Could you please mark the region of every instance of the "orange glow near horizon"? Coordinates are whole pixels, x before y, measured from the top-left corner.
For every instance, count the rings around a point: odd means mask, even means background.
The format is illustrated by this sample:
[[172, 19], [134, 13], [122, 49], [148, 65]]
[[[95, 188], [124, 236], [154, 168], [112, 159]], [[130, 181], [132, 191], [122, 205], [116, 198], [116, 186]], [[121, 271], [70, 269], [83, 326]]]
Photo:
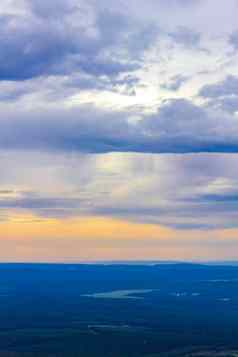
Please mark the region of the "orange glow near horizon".
[[140, 238], [145, 238], [146, 235], [154, 239], [159, 237], [167, 238], [171, 235], [172, 230], [158, 225], [146, 224], [140, 224], [111, 218], [97, 217], [89, 217], [91, 216], [65, 219], [55, 219], [41, 218], [30, 215], [26, 216], [20, 215], [0, 223], [1, 232], [0, 233], [0, 238], [42, 238], [46, 237], [51, 238], [81, 238], [88, 239], [92, 238], [111, 239], [117, 238], [121, 239]]
[[159, 225], [135, 223], [116, 219], [101, 217], [80, 217], [72, 219], [45, 219], [30, 215], [16, 215], [10, 219], [0, 223], [0, 261], [61, 262], [71, 262], [105, 260], [187, 260], [201, 260], [236, 259], [234, 246], [238, 243], [238, 230], [203, 231], [179, 230], [164, 227]]

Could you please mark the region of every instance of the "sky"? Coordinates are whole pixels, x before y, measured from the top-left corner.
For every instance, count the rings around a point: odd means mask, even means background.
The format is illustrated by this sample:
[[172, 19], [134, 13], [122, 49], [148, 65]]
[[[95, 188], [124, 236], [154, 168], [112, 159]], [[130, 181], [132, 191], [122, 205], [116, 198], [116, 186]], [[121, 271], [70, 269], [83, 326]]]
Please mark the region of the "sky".
[[196, 261], [219, 260], [238, 260], [238, 28], [237, 20], [238, 0], [166, 0], [1, 0], [0, 7], [0, 251], [0, 262], [70, 262], [120, 260], [177, 260]]

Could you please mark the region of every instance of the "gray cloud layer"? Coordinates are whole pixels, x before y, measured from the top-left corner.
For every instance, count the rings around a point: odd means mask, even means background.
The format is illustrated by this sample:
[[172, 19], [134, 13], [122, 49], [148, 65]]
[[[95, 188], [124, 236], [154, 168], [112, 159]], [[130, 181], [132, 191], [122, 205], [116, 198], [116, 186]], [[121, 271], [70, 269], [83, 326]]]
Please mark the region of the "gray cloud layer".
[[[93, 91], [116, 93], [132, 97], [146, 84], [141, 79], [141, 70], [149, 71], [156, 55], [157, 66], [166, 66], [170, 60], [164, 58], [170, 50], [179, 47], [179, 51], [195, 53], [200, 48], [203, 35], [203, 24], [199, 22], [193, 29], [187, 13], [195, 20], [196, 11], [209, 15], [210, 7], [206, 8], [204, 1], [175, 0], [168, 5], [163, 2], [150, 0], [145, 8], [141, 2], [136, 7], [134, 1], [109, 4], [107, 0], [97, 3], [91, 0], [87, 3], [74, 0], [48, 2], [35, 0], [22, 1], [18, 10], [4, 8], [0, 13], [0, 80], [2, 92], [0, 98], [3, 104], [15, 102], [15, 112], [8, 107], [0, 109], [0, 145], [1, 149], [45, 150], [68, 151], [72, 150], [95, 153], [106, 152], [185, 153], [198, 152], [238, 152], [236, 102], [234, 97], [238, 94], [238, 79], [233, 75], [228, 76], [225, 80], [212, 84], [203, 85], [198, 94], [202, 98], [210, 101], [208, 106], [200, 106], [188, 98], [178, 98], [160, 103], [158, 113], [149, 115], [134, 109], [111, 111], [93, 105], [87, 107], [79, 103], [76, 109], [67, 109], [63, 101], [65, 97], [91, 90], [91, 100], [93, 101]], [[159, 87], [174, 92], [193, 80], [191, 73], [186, 73], [186, 67], [178, 73], [170, 76], [171, 80]], [[162, 19], [171, 19], [171, 8], [177, 12], [173, 22], [169, 21], [165, 24]], [[50, 109], [48, 102], [56, 100], [59, 109]], [[236, 37], [234, 28], [227, 36], [229, 42]], [[158, 46], [165, 46], [167, 52], [161, 55]], [[160, 21], [155, 22], [154, 13], [159, 10], [158, 17]], [[134, 116], [141, 117], [138, 122], [131, 120]], [[146, 58], [150, 53], [151, 58], [147, 65]], [[39, 100], [43, 109], [37, 109]]]
[[[237, 24], [237, 0], [230, 0], [217, 6], [217, 0], [131, 0], [127, 1], [95, 0], [2, 0], [0, 7], [0, 147], [1, 170], [0, 175], [0, 218], [19, 211], [32, 212], [39, 216], [61, 217], [87, 214], [120, 217], [141, 222], [161, 224], [178, 228], [198, 228], [237, 227], [237, 159], [235, 155], [222, 155], [222, 153], [238, 153], [238, 129]], [[166, 155], [149, 155], [162, 153]]]
[[233, 95], [238, 96], [238, 77], [232, 75], [228, 75], [223, 81], [213, 84], [207, 85], [202, 88], [200, 92], [200, 95], [206, 98], [217, 98], [227, 96], [231, 96]]
[[91, 1], [87, 7], [85, 3], [72, 0], [52, 2], [48, 4], [44, 1], [33, 0], [28, 2], [25, 13], [19, 14], [8, 14], [0, 16], [0, 44], [1, 48], [0, 63], [0, 80], [11, 80], [15, 81], [29, 79], [40, 76], [53, 75], [62, 75], [83, 72], [95, 76], [115, 76], [121, 73], [134, 71], [140, 66], [139, 62], [141, 53], [150, 45], [157, 32], [156, 27], [138, 27], [136, 21], [112, 11], [93, 6]]
[[42, 111], [38, 113], [34, 110], [33, 112], [1, 113], [0, 148], [5, 149], [12, 149], [54, 151], [78, 151], [95, 153], [118, 152], [177, 153], [206, 152], [238, 152], [238, 124], [236, 116], [217, 110], [200, 107], [187, 100], [178, 99], [165, 102], [159, 109], [157, 114], [143, 116], [137, 123], [130, 120], [134, 113], [126, 112], [113, 112], [87, 106], [83, 106], [77, 109]]
[[238, 218], [237, 205], [237, 186], [238, 168], [236, 155], [204, 154], [196, 155], [150, 155], [138, 154], [76, 155], [34, 154], [13, 152], [1, 157], [1, 164], [12, 162], [10, 167], [5, 167], [5, 171], [0, 173], [0, 184], [2, 188], [0, 195], [0, 216], [5, 216], [10, 212], [13, 217], [19, 212], [32, 213], [41, 219], [45, 217], [75, 217], [85, 215], [95, 215], [121, 218], [137, 222], [159, 224], [181, 229], [208, 229], [237, 227]]

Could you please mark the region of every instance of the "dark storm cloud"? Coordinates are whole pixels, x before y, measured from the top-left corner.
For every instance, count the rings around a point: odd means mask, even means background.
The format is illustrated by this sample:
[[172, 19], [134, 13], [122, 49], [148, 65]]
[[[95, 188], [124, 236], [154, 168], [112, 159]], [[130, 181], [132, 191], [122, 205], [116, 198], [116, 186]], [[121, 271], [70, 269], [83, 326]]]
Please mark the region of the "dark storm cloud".
[[56, 70], [55, 66], [59, 59], [63, 58], [69, 53], [73, 53], [75, 46], [72, 40], [68, 42], [68, 36], [60, 30], [59, 26], [53, 26], [49, 23], [46, 27], [42, 22], [30, 18], [27, 22], [25, 18], [19, 18], [19, 16], [2, 16], [0, 19], [0, 43], [1, 47], [0, 62], [0, 80], [23, 80], [42, 75], [46, 73], [49, 74], [55, 72]]
[[0, 44], [1, 48], [0, 61], [0, 80], [20, 81], [40, 76], [61, 75], [83, 72], [96, 76], [103, 76], [113, 77], [121, 73], [134, 71], [139, 68], [140, 57], [144, 50], [150, 45], [157, 33], [154, 27], [147, 26], [138, 27], [135, 21], [129, 19], [125, 16], [95, 7], [88, 10], [83, 8], [80, 4], [72, 1], [47, 2], [34, 0], [29, 2], [31, 11], [25, 15], [0, 15]]
[[[166, 102], [160, 109], [159, 113], [143, 120], [142, 126], [146, 133], [156, 144], [158, 152], [178, 152], [182, 153], [195, 152], [237, 152], [237, 134], [238, 126], [236, 118], [232, 116], [228, 116], [197, 106], [188, 100], [180, 99]], [[153, 146], [151, 141], [151, 147]]]
[[2, 113], [1, 118], [0, 147], [4, 149], [13, 149], [67, 151], [76, 151], [96, 153], [119, 152], [172, 153], [213, 152], [238, 152], [238, 125], [237, 118], [233, 115], [211, 110], [197, 106], [188, 100], [179, 99], [165, 102], [159, 109], [158, 114], [146, 115], [136, 123], [129, 119], [136, 113], [124, 112], [113, 112], [87, 106], [82, 106], [78, 109], [52, 110], [41, 111], [38, 113], [34, 112]]

